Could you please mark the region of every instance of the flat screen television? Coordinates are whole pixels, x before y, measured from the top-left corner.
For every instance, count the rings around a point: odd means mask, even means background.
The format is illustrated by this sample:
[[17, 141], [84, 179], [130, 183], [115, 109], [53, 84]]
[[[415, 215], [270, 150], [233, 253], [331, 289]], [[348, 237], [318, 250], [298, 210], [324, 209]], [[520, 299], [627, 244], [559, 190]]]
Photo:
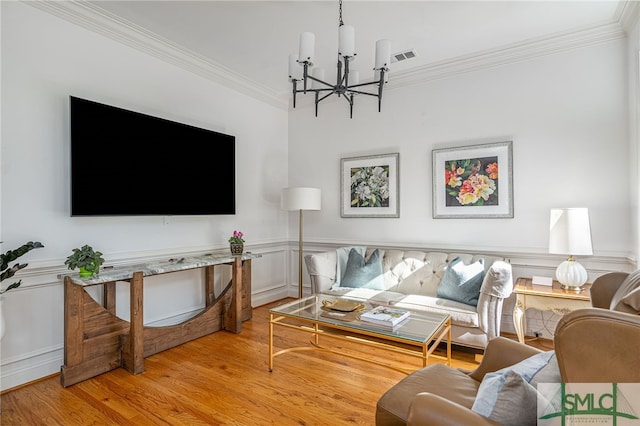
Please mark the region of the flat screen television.
[[71, 216], [199, 215], [235, 215], [235, 137], [209, 130], [188, 125], [71, 96], [70, 101], [71, 171]]

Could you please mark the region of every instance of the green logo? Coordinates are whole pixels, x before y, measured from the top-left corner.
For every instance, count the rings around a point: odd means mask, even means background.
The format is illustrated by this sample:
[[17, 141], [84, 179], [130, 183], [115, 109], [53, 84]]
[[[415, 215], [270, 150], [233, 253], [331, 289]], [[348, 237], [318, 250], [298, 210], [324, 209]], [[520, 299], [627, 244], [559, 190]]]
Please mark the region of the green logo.
[[568, 420], [570, 424], [587, 423], [611, 424], [617, 426], [619, 419], [637, 420], [639, 419], [634, 408], [638, 403], [638, 396], [630, 401], [620, 389], [619, 383], [605, 384], [596, 383], [586, 384], [562, 383], [560, 384], [540, 384], [538, 388], [540, 392], [538, 404], [538, 417], [542, 424], [552, 424], [543, 421], [552, 419], [561, 420], [561, 426], [565, 426]]

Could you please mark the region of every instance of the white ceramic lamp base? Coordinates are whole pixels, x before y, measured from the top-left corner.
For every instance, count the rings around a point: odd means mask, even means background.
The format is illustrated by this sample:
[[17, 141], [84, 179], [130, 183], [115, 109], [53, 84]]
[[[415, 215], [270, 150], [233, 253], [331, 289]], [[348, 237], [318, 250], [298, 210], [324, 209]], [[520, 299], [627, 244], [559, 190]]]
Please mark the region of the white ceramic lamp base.
[[564, 289], [579, 291], [586, 282], [588, 277], [586, 269], [581, 264], [571, 257], [559, 265], [556, 270], [556, 277]]

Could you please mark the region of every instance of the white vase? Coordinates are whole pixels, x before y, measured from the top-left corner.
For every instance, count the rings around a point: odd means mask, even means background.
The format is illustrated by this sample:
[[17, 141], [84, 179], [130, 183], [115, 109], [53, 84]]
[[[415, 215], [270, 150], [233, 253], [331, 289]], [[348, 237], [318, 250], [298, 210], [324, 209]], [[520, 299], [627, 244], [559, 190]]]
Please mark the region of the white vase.
[[5, 333], [5, 324], [3, 310], [3, 305], [4, 301], [3, 296], [0, 296], [0, 340], [2, 339]]

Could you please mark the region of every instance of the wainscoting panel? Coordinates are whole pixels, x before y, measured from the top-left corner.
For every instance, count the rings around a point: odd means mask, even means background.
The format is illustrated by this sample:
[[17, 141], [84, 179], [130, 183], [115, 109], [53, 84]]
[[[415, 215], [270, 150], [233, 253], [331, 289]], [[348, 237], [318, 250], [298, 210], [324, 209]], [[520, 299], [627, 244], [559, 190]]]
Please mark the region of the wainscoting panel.
[[[15, 278], [23, 280], [22, 286], [5, 294], [4, 311], [7, 331], [0, 345], [0, 390], [3, 391], [58, 372], [63, 362], [63, 305], [63, 285], [57, 274], [70, 272], [63, 267], [64, 258], [39, 265], [34, 261]], [[281, 241], [247, 246], [246, 250], [263, 256], [252, 261], [252, 306], [259, 306], [288, 297], [297, 297], [298, 282], [298, 241]], [[197, 314], [204, 306], [201, 276], [195, 271], [156, 277], [145, 284], [145, 325], [165, 325], [179, 323]], [[486, 256], [503, 256], [511, 261], [515, 277], [537, 275], [553, 277], [556, 266], [564, 259], [545, 253], [521, 253], [504, 251], [499, 253], [487, 251]], [[592, 256], [579, 261], [588, 269], [590, 281], [609, 271], [633, 271], [636, 265], [625, 257]], [[530, 310], [526, 312], [527, 324], [526, 334], [532, 336], [536, 331], [551, 339], [559, 317], [549, 312]], [[405, 250], [481, 252], [454, 248], [422, 247], [414, 245], [386, 245], [363, 242], [358, 244], [384, 248]], [[132, 255], [109, 264], [116, 266], [155, 260], [172, 254], [145, 252]], [[341, 242], [305, 241], [304, 254], [317, 253], [352, 244]], [[128, 319], [128, 283], [119, 283], [117, 294], [118, 316]], [[515, 298], [513, 294], [504, 304], [501, 330], [514, 333], [512, 315]], [[230, 272], [218, 267], [215, 286], [221, 286], [230, 279]], [[303, 293], [310, 294], [309, 276], [303, 261]], [[99, 301], [99, 291], [92, 290], [93, 296]]]
[[[22, 286], [3, 295], [4, 303], [3, 308], [6, 321], [6, 333], [0, 344], [0, 391], [5, 391], [12, 388], [59, 372], [64, 358], [64, 298], [63, 283], [56, 276], [71, 272], [63, 268], [64, 259], [43, 265], [31, 261], [28, 268], [18, 274], [15, 279], [22, 279]], [[144, 321], [147, 326], [162, 326], [180, 323], [198, 314], [204, 307], [204, 273], [199, 269], [145, 278], [144, 290], [145, 294]], [[289, 268], [289, 242], [245, 246], [247, 250], [263, 256], [252, 261], [252, 305], [257, 306], [288, 297], [287, 272]], [[129, 283], [119, 282], [116, 286], [116, 297], [117, 315], [121, 318], [129, 320]], [[163, 253], [133, 254], [128, 258], [108, 263], [114, 267], [157, 260], [174, 255]], [[215, 273], [215, 291], [218, 295], [231, 278], [231, 267], [218, 267]], [[93, 298], [101, 302], [101, 285], [86, 289]], [[185, 250], [183, 254], [198, 254], [196, 249], [192, 251]]]

